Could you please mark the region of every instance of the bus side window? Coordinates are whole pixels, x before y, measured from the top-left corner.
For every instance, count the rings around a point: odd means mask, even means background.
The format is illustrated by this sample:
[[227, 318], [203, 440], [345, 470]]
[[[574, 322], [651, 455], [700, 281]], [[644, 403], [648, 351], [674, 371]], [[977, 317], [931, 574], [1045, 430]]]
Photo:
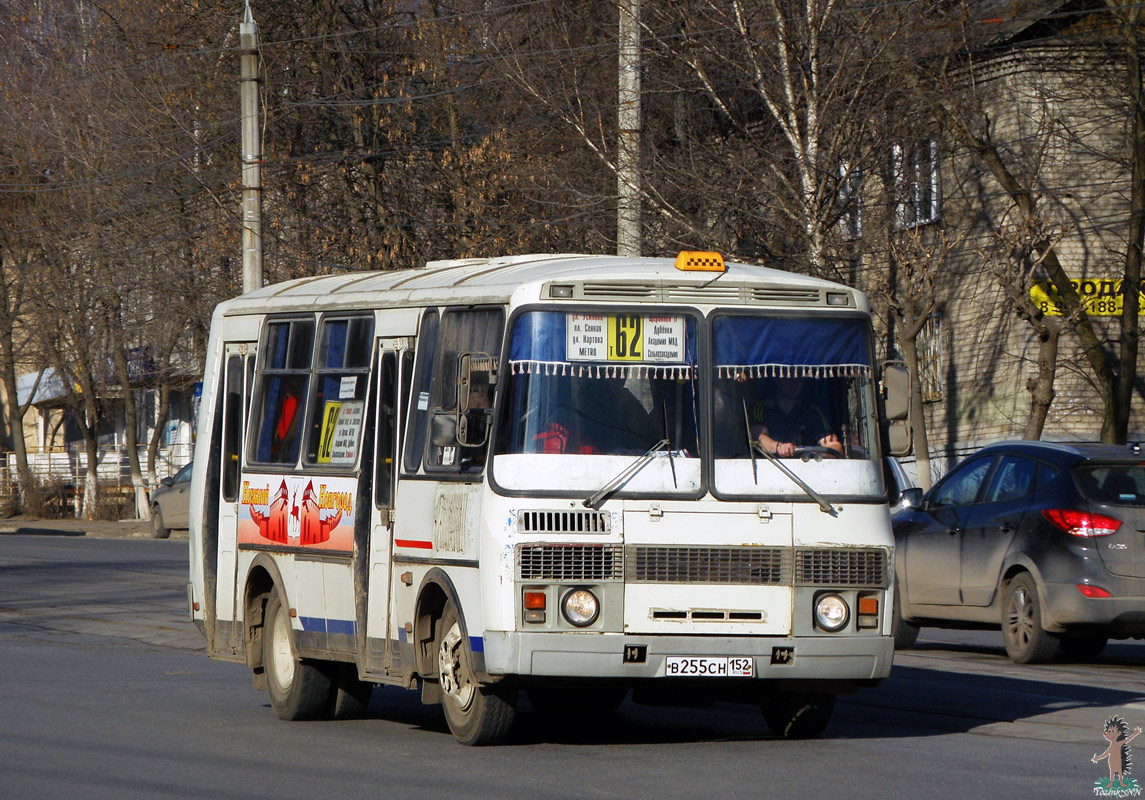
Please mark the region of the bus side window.
[[225, 411], [222, 450], [222, 497], [228, 502], [233, 502], [238, 499], [242, 421], [244, 410], [244, 378], [241, 355], [230, 355], [227, 361], [225, 375]]
[[369, 378], [374, 319], [371, 315], [345, 318], [331, 318], [323, 320], [313, 386], [314, 397], [310, 407], [309, 431], [305, 462], [333, 467], [352, 467], [356, 462], [362, 435]]
[[436, 350], [438, 323], [437, 310], [431, 309], [426, 312], [422, 322], [417, 342], [417, 368], [413, 383], [414, 395], [408, 409], [408, 421], [405, 436], [404, 467], [407, 472], [415, 473], [420, 470], [426, 435], [426, 421], [428, 414], [431, 380], [433, 376]]
[[295, 319], [269, 322], [259, 365], [261, 377], [259, 395], [253, 406], [258, 422], [254, 429], [257, 433], [250, 456], [253, 462], [264, 464], [296, 464], [301, 439], [302, 417], [310, 380], [310, 369], [314, 327], [313, 319]]
[[[458, 394], [458, 370], [462, 355], [469, 353], [499, 357], [504, 325], [503, 311], [498, 308], [481, 308], [477, 309], [450, 309], [443, 314], [438, 352], [429, 400], [429, 407], [433, 416], [430, 426], [432, 431], [426, 470], [471, 474], [483, 471], [488, 439], [478, 447], [461, 447], [456, 438], [456, 424], [459, 401]], [[482, 401], [487, 408], [492, 406], [493, 396], [486, 396]]]
[[391, 506], [394, 457], [395, 428], [398, 397], [397, 372], [397, 359], [394, 351], [385, 351], [381, 359], [377, 430], [377, 451], [375, 457], [375, 505], [379, 508], [387, 508]]

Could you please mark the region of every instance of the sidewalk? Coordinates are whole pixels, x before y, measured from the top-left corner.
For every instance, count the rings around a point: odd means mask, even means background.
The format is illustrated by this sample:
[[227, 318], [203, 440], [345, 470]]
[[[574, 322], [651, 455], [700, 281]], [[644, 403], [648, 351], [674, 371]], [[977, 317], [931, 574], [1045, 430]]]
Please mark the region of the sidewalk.
[[[95, 521], [69, 518], [65, 519], [43, 519], [26, 516], [16, 516], [0, 520], [0, 534], [63, 536], [84, 536], [90, 538], [151, 538], [151, 529], [150, 522], [141, 520]], [[173, 531], [170, 538], [187, 540], [187, 531]]]

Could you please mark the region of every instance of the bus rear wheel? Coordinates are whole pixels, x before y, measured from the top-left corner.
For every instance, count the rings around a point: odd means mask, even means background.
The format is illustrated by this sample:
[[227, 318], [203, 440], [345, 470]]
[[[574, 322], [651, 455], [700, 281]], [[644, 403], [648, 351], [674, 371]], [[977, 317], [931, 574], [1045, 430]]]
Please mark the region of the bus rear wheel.
[[515, 692], [479, 685], [475, 675], [471, 649], [463, 633], [456, 608], [449, 602], [437, 624], [434, 647], [437, 658], [437, 671], [443, 709], [450, 731], [459, 742], [466, 745], [489, 745], [502, 743], [508, 736], [515, 717]]
[[791, 691], [776, 691], [765, 697], [761, 704], [763, 715], [768, 726], [775, 735], [790, 739], [804, 739], [815, 738], [825, 730], [831, 718], [835, 704], [835, 695], [815, 692]]
[[262, 640], [263, 652], [263, 663], [271, 706], [277, 716], [284, 720], [300, 720], [325, 718], [329, 712], [334, 685], [325, 666], [300, 659], [294, 653], [289, 615], [276, 593], [272, 593], [266, 607]]

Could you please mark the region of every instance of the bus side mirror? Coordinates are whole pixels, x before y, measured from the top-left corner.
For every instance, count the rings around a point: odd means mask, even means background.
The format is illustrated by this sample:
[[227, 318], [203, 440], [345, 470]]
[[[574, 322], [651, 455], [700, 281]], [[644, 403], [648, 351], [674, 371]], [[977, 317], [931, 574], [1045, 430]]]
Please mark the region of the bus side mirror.
[[910, 416], [911, 383], [909, 370], [903, 362], [890, 361], [883, 364], [883, 405], [884, 415], [887, 425], [887, 451], [892, 456], [908, 456], [912, 450], [912, 428]]
[[460, 355], [458, 362], [457, 399], [457, 407], [461, 413], [474, 408], [488, 409], [492, 407], [493, 391], [497, 382], [497, 359], [483, 353], [465, 353]]
[[488, 439], [492, 409], [493, 392], [497, 381], [497, 359], [483, 353], [463, 353], [458, 360], [456, 435], [458, 443], [466, 447], [480, 447], [485, 445]]

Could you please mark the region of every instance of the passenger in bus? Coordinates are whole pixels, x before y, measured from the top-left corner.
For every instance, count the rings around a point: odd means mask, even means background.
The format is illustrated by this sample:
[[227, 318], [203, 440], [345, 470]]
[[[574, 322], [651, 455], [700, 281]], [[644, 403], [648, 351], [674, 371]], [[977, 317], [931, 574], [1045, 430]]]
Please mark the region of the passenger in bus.
[[765, 399], [754, 404], [750, 412], [752, 436], [766, 452], [782, 457], [792, 457], [800, 447], [817, 446], [826, 448], [842, 458], [843, 454], [842, 443], [838, 435], [832, 432], [828, 417], [816, 403], [804, 396], [805, 383], [803, 378], [783, 378], [776, 381], [774, 390]]

